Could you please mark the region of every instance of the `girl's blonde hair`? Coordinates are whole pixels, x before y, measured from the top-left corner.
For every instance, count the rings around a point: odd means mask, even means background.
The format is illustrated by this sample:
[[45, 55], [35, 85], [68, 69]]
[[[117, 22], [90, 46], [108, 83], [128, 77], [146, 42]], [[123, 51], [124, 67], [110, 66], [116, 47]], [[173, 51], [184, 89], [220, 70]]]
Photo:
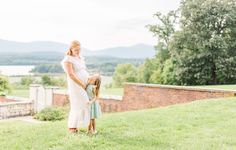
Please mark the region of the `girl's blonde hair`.
[[100, 75], [98, 75], [95, 80], [94, 83], [95, 87], [96, 85], [95, 89], [94, 94], [97, 99], [99, 96], [101, 83], [101, 79]]
[[75, 40], [71, 42], [70, 46], [71, 47], [67, 50], [66, 55], [72, 56], [73, 55], [72, 50], [74, 48], [78, 46], [80, 46], [80, 42], [76, 40]]

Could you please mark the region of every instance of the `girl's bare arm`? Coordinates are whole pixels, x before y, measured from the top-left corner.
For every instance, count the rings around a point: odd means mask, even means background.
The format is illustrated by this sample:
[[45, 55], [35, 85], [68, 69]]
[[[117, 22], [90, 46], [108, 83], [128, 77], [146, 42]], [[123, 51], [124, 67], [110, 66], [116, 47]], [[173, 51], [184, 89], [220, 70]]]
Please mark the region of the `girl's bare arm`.
[[93, 104], [97, 99], [98, 98], [94, 98], [90, 101], [88, 102], [91, 104]]

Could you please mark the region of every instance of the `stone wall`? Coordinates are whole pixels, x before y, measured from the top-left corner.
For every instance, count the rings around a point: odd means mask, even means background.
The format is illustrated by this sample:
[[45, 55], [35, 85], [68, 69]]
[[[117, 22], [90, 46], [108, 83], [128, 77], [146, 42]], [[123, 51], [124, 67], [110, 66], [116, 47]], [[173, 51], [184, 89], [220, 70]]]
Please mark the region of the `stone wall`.
[[33, 105], [32, 101], [18, 101], [16, 102], [10, 102], [4, 103], [0, 103], [0, 119], [3, 119], [15, 117], [31, 115], [33, 114]]

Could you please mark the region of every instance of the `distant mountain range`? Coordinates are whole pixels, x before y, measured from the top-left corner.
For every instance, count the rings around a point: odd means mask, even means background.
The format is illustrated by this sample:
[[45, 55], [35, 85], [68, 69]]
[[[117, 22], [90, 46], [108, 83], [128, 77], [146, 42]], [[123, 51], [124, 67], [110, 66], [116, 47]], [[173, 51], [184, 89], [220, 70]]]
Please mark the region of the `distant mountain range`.
[[[68, 45], [63, 43], [56, 42], [46, 41], [24, 42], [19, 42], [3, 40], [0, 39], [0, 53], [33, 53], [37, 52], [42, 53], [50, 53], [54, 52], [63, 53], [68, 49]], [[133, 46], [125, 47], [117, 47], [109, 48], [98, 50], [93, 51], [85, 48], [82, 48], [82, 52], [84, 56], [110, 56], [120, 58], [144, 58], [153, 57], [155, 54], [155, 50], [153, 46], [144, 44], [138, 44]]]

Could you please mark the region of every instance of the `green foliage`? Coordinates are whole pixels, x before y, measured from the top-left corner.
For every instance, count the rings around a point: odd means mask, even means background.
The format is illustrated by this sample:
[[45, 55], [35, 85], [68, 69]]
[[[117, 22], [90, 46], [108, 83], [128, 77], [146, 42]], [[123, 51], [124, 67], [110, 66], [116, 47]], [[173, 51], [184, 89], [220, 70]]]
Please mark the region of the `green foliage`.
[[[35, 65], [35, 68], [30, 72], [38, 74], [51, 73], [64, 73], [60, 64], [59, 63], [63, 58], [64, 57], [64, 53], [56, 52], [39, 52], [35, 53], [0, 53], [1, 57], [0, 61], [0, 65]], [[100, 73], [101, 75], [112, 76], [115, 70], [115, 68], [118, 64], [123, 63], [130, 63], [136, 66], [141, 65], [144, 61], [144, 59], [137, 59], [131, 58], [133, 59], [119, 58], [103, 56], [88, 56], [84, 58], [86, 59], [86, 65], [89, 72], [92, 73]]]
[[[163, 74], [164, 69], [166, 62], [166, 61], [170, 59], [170, 42], [174, 33], [175, 33], [175, 28], [177, 21], [177, 17], [178, 11], [170, 11], [167, 15], [163, 15], [159, 12], [154, 15], [158, 20], [161, 24], [152, 25], [148, 25], [149, 30], [154, 33], [154, 36], [158, 38], [158, 42], [156, 46], [155, 45], [156, 51], [156, 57], [151, 59], [147, 59], [144, 64], [143, 75], [141, 75], [144, 82], [147, 83], [170, 83], [173, 79], [171, 80], [167, 79], [166, 74], [167, 74], [167, 70], [170, 71], [172, 69], [165, 69], [165, 73]], [[172, 73], [168, 72], [168, 75]]]
[[154, 63], [154, 59], [146, 59], [145, 63], [144, 64], [143, 71], [143, 75], [142, 76], [144, 77], [142, 77], [145, 83], [151, 83], [151, 80], [150, 79], [153, 73], [153, 72], [156, 68], [156, 64]]
[[120, 64], [116, 67], [115, 72], [113, 76], [113, 86], [116, 87], [122, 87], [124, 84], [124, 82], [137, 82], [137, 77], [138, 71], [137, 73], [137, 68], [131, 64]]
[[144, 73], [145, 67], [143, 63], [142, 65], [138, 66], [137, 69], [137, 82], [142, 83], [146, 82], [145, 81], [144, 77]]
[[147, 26], [152, 33], [153, 31], [154, 37], [155, 35], [158, 39], [158, 44], [163, 44], [161, 45], [166, 47], [163, 49], [168, 49], [169, 43], [173, 34], [175, 31], [175, 25], [177, 22], [177, 11], [170, 11], [167, 15], [163, 15], [159, 12], [158, 11], [155, 15], [154, 13], [154, 17], [156, 17], [160, 23], [155, 25], [147, 25]]
[[10, 84], [9, 83], [8, 78], [4, 76], [0, 76], [0, 96], [5, 96], [6, 94], [11, 92]]
[[[154, 15], [158, 20], [159, 24], [155, 25], [148, 25], [150, 31], [154, 33], [158, 40], [156, 48], [157, 50], [156, 57], [145, 61], [144, 66], [144, 71], [143, 76], [144, 82], [149, 83], [177, 84], [184, 85], [198, 85], [221, 84], [232, 84], [236, 83], [236, 25], [236, 4], [234, 0], [200, 0], [196, 1], [192, 0], [182, 0], [181, 5], [178, 11], [172, 11], [165, 15], [158, 13]], [[176, 24], [178, 22], [179, 30], [175, 30]], [[179, 11], [181, 15], [177, 15]]]
[[65, 119], [66, 115], [66, 112], [64, 108], [51, 107], [47, 107], [49, 108], [46, 108], [40, 111], [39, 113], [35, 114], [34, 118], [42, 121], [52, 121], [61, 120]]
[[127, 63], [132, 64], [135, 66], [137, 66], [143, 63], [144, 61], [144, 59], [126, 59], [122, 58], [106, 57], [86, 57], [86, 65], [90, 73], [100, 73], [102, 75], [108, 76], [112, 76], [115, 71], [115, 69], [117, 66], [117, 65], [122, 63], [123, 64]]
[[66, 76], [61, 76], [63, 77], [55, 78], [54, 80], [55, 86], [63, 87], [67, 87], [67, 83]]
[[236, 5], [234, 0], [223, 0], [219, 1], [211, 0], [200, 0], [196, 1], [188, 0], [183, 0], [181, 7], [181, 12], [182, 16], [180, 18], [181, 26], [181, 30], [176, 33], [173, 40], [171, 44], [172, 50], [172, 57], [176, 63], [177, 71], [176, 71], [180, 84], [194, 85], [199, 84], [217, 84], [236, 83], [236, 60], [236, 43], [235, 45], [236, 37]]
[[64, 73], [64, 72], [60, 64], [39, 64], [41, 65], [37, 65], [31, 72], [38, 73]]
[[66, 87], [67, 85], [66, 76], [62, 76], [57, 78], [46, 74], [42, 76], [41, 79], [41, 83], [46, 86], [53, 86]]
[[28, 86], [31, 84], [36, 83], [36, 81], [33, 76], [24, 76], [26, 77], [22, 77], [20, 83], [21, 85], [29, 87]]
[[41, 81], [43, 85], [55, 85], [55, 80], [53, 79], [54, 78], [48, 75], [43, 75]]
[[168, 59], [167, 61], [166, 59], [164, 66], [162, 74], [161, 73], [162, 79], [164, 84], [176, 84], [174, 85], [178, 84], [178, 81], [176, 80], [177, 78], [175, 72], [176, 70], [174, 69], [176, 69], [173, 61], [171, 60], [173, 59]]

